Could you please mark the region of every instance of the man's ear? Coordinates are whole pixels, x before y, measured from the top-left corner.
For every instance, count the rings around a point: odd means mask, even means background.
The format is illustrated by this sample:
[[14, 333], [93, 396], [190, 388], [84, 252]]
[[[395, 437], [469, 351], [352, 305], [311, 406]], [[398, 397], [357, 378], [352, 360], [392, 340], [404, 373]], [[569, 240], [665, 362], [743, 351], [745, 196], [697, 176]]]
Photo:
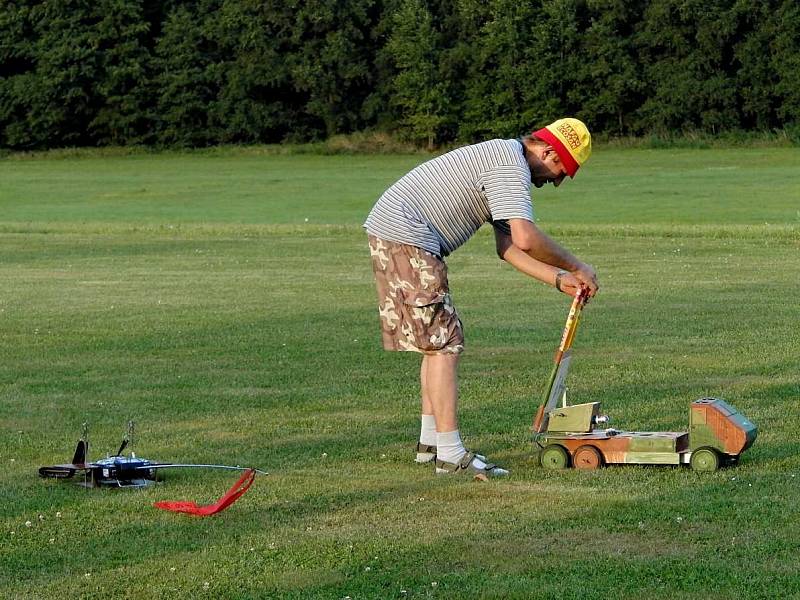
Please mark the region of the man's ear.
[[561, 160], [559, 155], [553, 146], [547, 145], [544, 150], [542, 157], [543, 159], [549, 156], [553, 157], [552, 158], [552, 162], [555, 164], [559, 164]]

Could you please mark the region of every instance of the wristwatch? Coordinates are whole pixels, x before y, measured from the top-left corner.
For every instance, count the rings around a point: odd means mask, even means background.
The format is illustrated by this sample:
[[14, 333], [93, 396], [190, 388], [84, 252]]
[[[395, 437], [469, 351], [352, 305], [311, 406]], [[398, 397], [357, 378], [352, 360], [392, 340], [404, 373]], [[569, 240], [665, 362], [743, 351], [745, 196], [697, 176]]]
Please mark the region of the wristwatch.
[[555, 280], [555, 286], [558, 291], [563, 291], [561, 287], [561, 280], [564, 275], [568, 274], [568, 271], [564, 270], [559, 270], [556, 275]]

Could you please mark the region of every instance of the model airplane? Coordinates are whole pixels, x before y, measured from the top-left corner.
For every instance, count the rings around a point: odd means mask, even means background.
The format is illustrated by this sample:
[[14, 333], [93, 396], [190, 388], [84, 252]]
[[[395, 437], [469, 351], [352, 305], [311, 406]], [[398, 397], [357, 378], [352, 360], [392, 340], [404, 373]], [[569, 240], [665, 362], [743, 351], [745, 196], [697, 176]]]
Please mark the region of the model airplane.
[[216, 504], [202, 507], [190, 502], [159, 502], [154, 505], [163, 509], [202, 515], [213, 514], [222, 510], [231, 504], [249, 488], [257, 474], [269, 474], [254, 468], [216, 464], [199, 464], [158, 462], [138, 457], [132, 450], [126, 455], [122, 453], [131, 446], [134, 432], [134, 423], [129, 420], [127, 432], [116, 454], [91, 462], [88, 457], [89, 449], [87, 426], [84, 422], [82, 435], [77, 444], [71, 463], [40, 467], [38, 471], [42, 478], [71, 479], [79, 475], [79, 485], [90, 488], [103, 487], [128, 488], [143, 488], [157, 481], [157, 472], [162, 469], [173, 468], [206, 468], [245, 471], [238, 482]]

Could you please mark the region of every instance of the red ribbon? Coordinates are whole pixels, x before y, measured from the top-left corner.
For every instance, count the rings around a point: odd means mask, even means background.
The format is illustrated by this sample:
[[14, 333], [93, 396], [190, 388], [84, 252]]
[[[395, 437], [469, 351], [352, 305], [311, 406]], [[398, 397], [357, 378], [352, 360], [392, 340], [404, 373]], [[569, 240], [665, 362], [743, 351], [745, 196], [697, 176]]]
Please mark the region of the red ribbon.
[[154, 503], [154, 507], [169, 511], [186, 513], [201, 516], [209, 516], [220, 512], [224, 510], [232, 504], [249, 489], [255, 478], [256, 473], [254, 469], [247, 469], [242, 476], [216, 503], [204, 506], [198, 506], [195, 502], [187, 501], [162, 501]]

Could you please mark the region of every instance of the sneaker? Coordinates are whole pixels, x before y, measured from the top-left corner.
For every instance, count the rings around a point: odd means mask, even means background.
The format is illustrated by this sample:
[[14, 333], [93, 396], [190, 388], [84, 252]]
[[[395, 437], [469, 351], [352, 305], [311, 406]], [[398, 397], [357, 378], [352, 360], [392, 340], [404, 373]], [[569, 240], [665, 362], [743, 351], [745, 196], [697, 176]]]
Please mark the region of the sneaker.
[[[494, 464], [486, 462], [485, 457], [469, 452], [467, 452], [458, 463], [449, 463], [439, 460], [436, 461], [436, 473], [440, 475], [449, 474], [458, 474], [458, 473], [471, 475], [475, 480], [485, 481], [490, 477], [503, 477], [508, 475], [509, 471]], [[475, 458], [485, 463], [485, 468], [476, 467], [474, 464]]]

